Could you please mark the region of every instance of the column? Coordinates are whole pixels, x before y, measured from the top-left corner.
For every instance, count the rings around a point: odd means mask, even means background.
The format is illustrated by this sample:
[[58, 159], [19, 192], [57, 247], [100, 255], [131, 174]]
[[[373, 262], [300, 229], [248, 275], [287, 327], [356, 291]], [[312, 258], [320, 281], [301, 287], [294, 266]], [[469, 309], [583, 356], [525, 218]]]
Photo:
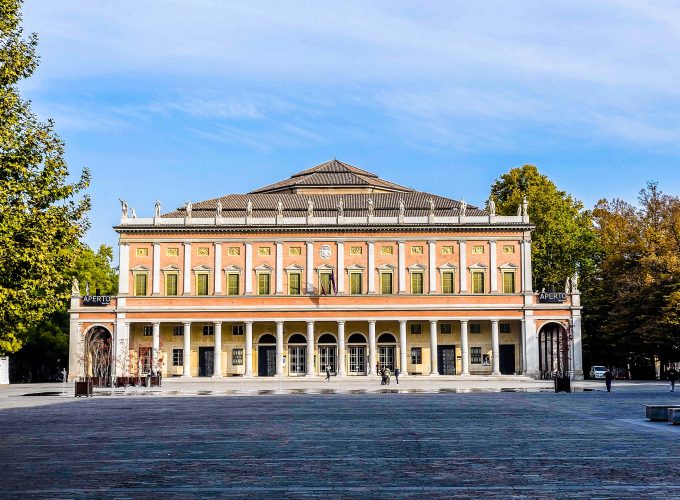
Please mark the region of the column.
[[532, 271], [531, 240], [527, 240], [525, 243], [525, 257], [526, 261], [525, 266], [525, 282], [524, 289], [529, 292], [533, 292]]
[[521, 321], [521, 344], [520, 348], [521, 352], [521, 359], [520, 363], [521, 367], [521, 373], [526, 376], [526, 326], [525, 321], [523, 318]]
[[252, 333], [253, 321], [245, 321], [245, 377], [253, 377], [253, 351], [253, 337]]
[[376, 364], [377, 360], [376, 351], [377, 347], [376, 340], [376, 335], [375, 331], [376, 321], [368, 321], [369, 339], [369, 360], [368, 375], [376, 374]]
[[[114, 332], [115, 336], [115, 345], [112, 347], [114, 352], [115, 372], [116, 376], [129, 376], [129, 356], [128, 352], [129, 340], [129, 323], [125, 322], [124, 314], [119, 313], [116, 320]], [[70, 336], [71, 345], [70, 352], [72, 356], [75, 354], [77, 361], [78, 353], [78, 334], [74, 339], [74, 319], [72, 314], [71, 325], [71, 338]], [[77, 376], [76, 365], [70, 358], [69, 365], [69, 372], [68, 376], [70, 381], [72, 376]]]
[[345, 274], [344, 263], [344, 242], [339, 241], [335, 244], [337, 244], [337, 264], [336, 283], [339, 295], [345, 293], [345, 282], [344, 278]]
[[525, 311], [525, 336], [526, 368], [526, 374], [530, 376], [537, 376], [539, 372], [538, 353], [538, 344], [536, 332], [536, 323], [531, 311]]
[[184, 341], [183, 358], [183, 377], [191, 377], [191, 322], [185, 322], [183, 326]]
[[275, 294], [283, 294], [283, 244], [280, 240], [275, 242], [276, 250], [275, 279], [276, 282], [275, 287]]
[[406, 324], [407, 324], [406, 320], [400, 320], [399, 322], [400, 362], [400, 375], [406, 376], [408, 375], [407, 364], [407, 357]]
[[[68, 374], [67, 374], [69, 382], [76, 380], [79, 375], [79, 371], [84, 368], [79, 364], [83, 362], [80, 360], [81, 354], [80, 341], [81, 333], [77, 314], [71, 314], [69, 329], [69, 347]], [[116, 362], [122, 360], [122, 356], [116, 356]], [[118, 374], [122, 373], [121, 368], [115, 367]], [[121, 323], [117, 321], [116, 332], [118, 335], [118, 325]]]
[[314, 321], [307, 321], [307, 370], [306, 375], [310, 376], [314, 375]]
[[222, 278], [223, 274], [221, 269], [222, 259], [222, 246], [221, 242], [215, 242], [214, 245], [214, 295], [222, 295]]
[[498, 280], [497, 257], [497, 245], [495, 240], [490, 240], [489, 243], [490, 265], [490, 290], [492, 294], [498, 292]]
[[466, 253], [466, 241], [459, 241], [459, 267], [460, 293], [467, 293], [467, 276]]
[[405, 241], [398, 241], [398, 293], [406, 293], [406, 280], [405, 257]]
[[119, 243], [119, 294], [124, 295], [129, 293], [129, 282], [130, 278], [129, 273], [129, 245], [126, 243]]
[[160, 368], [158, 361], [159, 354], [160, 340], [160, 323], [155, 321], [152, 325], [152, 363], [151, 367], [154, 372]]
[[283, 321], [277, 321], [276, 324], [276, 376], [279, 377], [283, 376], [283, 344], [284, 346], [283, 337], [283, 328], [284, 324]]
[[461, 320], [461, 344], [462, 366], [461, 375], [470, 375], [469, 370], [469, 359], [468, 336], [468, 320]]
[[577, 380], [583, 380], [582, 347], [582, 332], [580, 311], [573, 311], [572, 316], [573, 353], [572, 353], [574, 377]]
[[430, 376], [438, 376], [438, 361], [437, 357], [438, 353], [437, 330], [437, 320], [430, 320], [430, 347], [431, 361]]
[[368, 294], [375, 293], [375, 271], [374, 248], [374, 242], [369, 240], [368, 245], [368, 259], [367, 270]]
[[183, 276], [183, 295], [189, 295], [191, 290], [191, 243], [184, 243], [184, 253]]
[[160, 295], [160, 243], [152, 243], [152, 281], [152, 295]]
[[436, 242], [431, 239], [428, 243], [428, 259], [429, 281], [429, 293], [437, 293], [436, 270]]
[[245, 288], [244, 293], [248, 295], [252, 293], [252, 280], [253, 276], [252, 255], [252, 243], [246, 241], [245, 246], [245, 259], [244, 282], [244, 286]]
[[338, 376], [345, 376], [346, 372], [345, 370], [346, 358], [345, 335], [345, 321], [338, 321], [338, 367], [337, 372]]
[[492, 365], [493, 369], [492, 374], [495, 375], [500, 375], [499, 362], [499, 324], [498, 320], [492, 320], [491, 323], [492, 347]]
[[306, 244], [306, 280], [307, 284], [306, 293], [311, 295], [314, 291], [313, 274], [313, 262], [314, 243], [307, 241]]
[[222, 323], [218, 321], [214, 323], [214, 372], [213, 377], [222, 377], [222, 364], [221, 360], [222, 346]]

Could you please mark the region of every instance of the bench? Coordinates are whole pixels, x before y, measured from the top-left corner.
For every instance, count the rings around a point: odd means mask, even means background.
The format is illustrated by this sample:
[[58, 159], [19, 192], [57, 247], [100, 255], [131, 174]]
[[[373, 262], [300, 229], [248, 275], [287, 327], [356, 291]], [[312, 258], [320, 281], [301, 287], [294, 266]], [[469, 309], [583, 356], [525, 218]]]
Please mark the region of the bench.
[[667, 414], [668, 422], [672, 423], [674, 425], [680, 425], [680, 410], [679, 406], [674, 408], [670, 408], [667, 410]]
[[646, 405], [646, 417], [651, 421], [662, 421], [666, 422], [669, 421], [669, 409], [678, 409], [680, 412], [680, 407], [677, 405]]

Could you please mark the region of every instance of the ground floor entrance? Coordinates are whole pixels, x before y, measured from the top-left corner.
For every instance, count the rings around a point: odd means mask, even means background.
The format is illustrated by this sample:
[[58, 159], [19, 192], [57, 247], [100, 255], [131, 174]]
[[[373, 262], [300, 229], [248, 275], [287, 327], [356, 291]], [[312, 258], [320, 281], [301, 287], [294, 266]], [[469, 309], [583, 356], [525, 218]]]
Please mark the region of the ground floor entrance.
[[501, 344], [499, 347], [499, 369], [501, 374], [506, 375], [510, 375], [515, 374], [515, 344], [509, 344], [505, 345]]
[[393, 374], [395, 366], [395, 346], [379, 346], [379, 361], [381, 369], [388, 368]]
[[349, 373], [353, 375], [365, 375], [367, 366], [366, 351], [366, 346], [349, 346]]
[[212, 376], [214, 373], [214, 347], [199, 347], [199, 375], [204, 377], [208, 376]]
[[290, 346], [289, 349], [289, 375], [305, 375], [306, 371], [306, 356], [307, 350], [306, 346]]
[[332, 374], [336, 374], [337, 369], [336, 366], [336, 348], [329, 346], [319, 346], [319, 369], [321, 374], [325, 375], [327, 366]]
[[441, 375], [456, 375], [456, 364], [455, 345], [442, 345], [438, 347], [438, 373]]
[[276, 375], [276, 346], [258, 346], [258, 376], [265, 377]]

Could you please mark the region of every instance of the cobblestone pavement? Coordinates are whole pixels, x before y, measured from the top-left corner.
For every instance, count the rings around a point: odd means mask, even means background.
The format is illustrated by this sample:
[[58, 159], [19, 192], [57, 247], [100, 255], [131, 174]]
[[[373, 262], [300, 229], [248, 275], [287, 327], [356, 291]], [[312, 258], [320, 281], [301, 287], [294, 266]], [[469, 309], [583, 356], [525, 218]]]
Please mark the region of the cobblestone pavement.
[[286, 498], [407, 497], [495, 497], [680, 498], [680, 426], [644, 421], [644, 404], [680, 404], [680, 393], [667, 393], [661, 384], [618, 386], [611, 394], [602, 391], [565, 394], [534, 392], [314, 394], [277, 394], [264, 396], [100, 397], [85, 399], [11, 395], [1, 399], [0, 498], [133, 497], [282, 497]]

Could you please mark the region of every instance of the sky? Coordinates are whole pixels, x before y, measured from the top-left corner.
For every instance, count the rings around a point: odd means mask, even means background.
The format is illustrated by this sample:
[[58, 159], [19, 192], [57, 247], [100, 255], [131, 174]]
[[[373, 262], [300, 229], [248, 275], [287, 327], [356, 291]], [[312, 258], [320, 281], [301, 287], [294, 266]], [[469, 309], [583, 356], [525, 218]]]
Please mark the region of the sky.
[[549, 2], [541, 1], [389, 1], [66, 0], [28, 0], [23, 7], [24, 31], [38, 33], [41, 64], [33, 76], [21, 83], [21, 91], [41, 119], [52, 118], [65, 143], [72, 176], [86, 167], [92, 172], [90, 228], [84, 240], [91, 246], [118, 245], [113, 226], [120, 221], [120, 198], [126, 199], [140, 217], [151, 216], [157, 198], [166, 212], [184, 204], [255, 189], [334, 158], [376, 173], [380, 177], [420, 190], [482, 206], [492, 183], [511, 168], [533, 163], [560, 187], [591, 208], [601, 198], [622, 198], [632, 202], [648, 181], [658, 181], [663, 192], [680, 195], [680, 3], [661, 0], [649, 3], [634, 0]]

